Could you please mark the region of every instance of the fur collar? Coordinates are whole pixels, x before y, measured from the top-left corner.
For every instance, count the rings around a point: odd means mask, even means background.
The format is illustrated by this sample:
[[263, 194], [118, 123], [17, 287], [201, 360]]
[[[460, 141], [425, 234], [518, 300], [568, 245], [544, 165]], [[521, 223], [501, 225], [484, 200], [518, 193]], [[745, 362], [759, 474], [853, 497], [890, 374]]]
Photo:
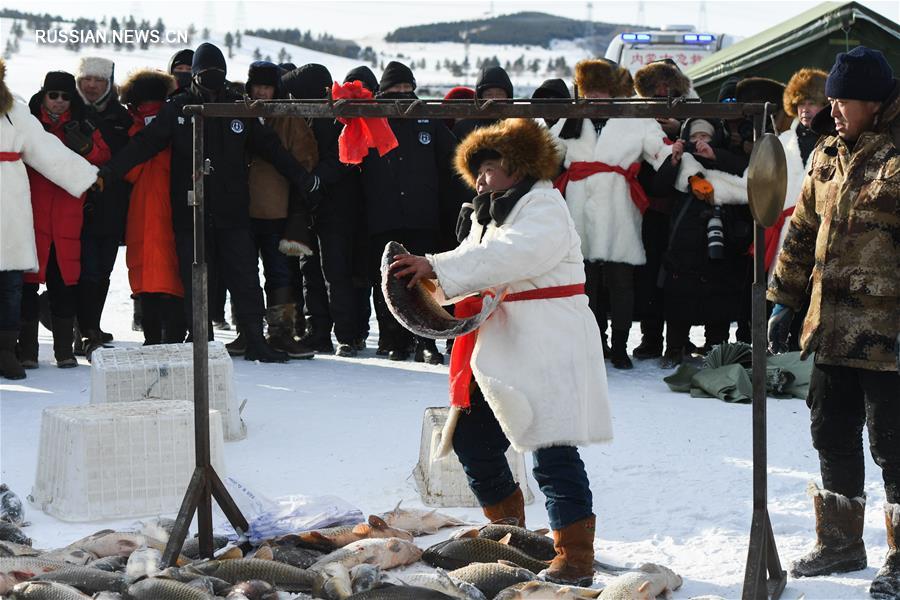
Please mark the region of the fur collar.
[[536, 183], [535, 179], [526, 177], [514, 187], [504, 192], [489, 192], [481, 194], [475, 197], [472, 202], [463, 204], [458, 219], [456, 232], [458, 241], [462, 242], [470, 234], [473, 212], [477, 222], [485, 229], [492, 221], [497, 226], [502, 226], [519, 200], [533, 188]]
[[1, 57], [0, 60], [0, 114], [7, 114], [12, 108], [14, 102], [14, 98], [5, 81], [6, 63]]

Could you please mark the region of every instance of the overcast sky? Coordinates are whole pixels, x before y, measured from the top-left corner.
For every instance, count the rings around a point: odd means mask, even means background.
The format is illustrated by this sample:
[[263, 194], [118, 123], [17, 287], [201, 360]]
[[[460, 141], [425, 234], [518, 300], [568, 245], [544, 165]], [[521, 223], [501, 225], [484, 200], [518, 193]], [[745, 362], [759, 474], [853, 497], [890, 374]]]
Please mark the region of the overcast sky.
[[[145, 18], [152, 22], [162, 16], [168, 27], [186, 27], [189, 23], [217, 30], [268, 28], [298, 28], [317, 32], [326, 31], [336, 36], [356, 39], [376, 34], [383, 34], [401, 26], [447, 21], [455, 21], [521, 11], [540, 11], [580, 19], [587, 19], [589, 2], [508, 0], [465, 0], [353, 1], [335, 0], [303, 1], [241, 0], [209, 2], [149, 0], [145, 1], [45, 2], [4, 0], [4, 7], [34, 12], [47, 12], [67, 17], [117, 15], [133, 14], [138, 20]], [[690, 24], [717, 33], [722, 32], [747, 37], [820, 4], [813, 1], [661, 1], [631, 2], [594, 0], [592, 12], [593, 20], [659, 26], [667, 24]], [[900, 21], [900, 1], [862, 1], [861, 3], [896, 21]]]

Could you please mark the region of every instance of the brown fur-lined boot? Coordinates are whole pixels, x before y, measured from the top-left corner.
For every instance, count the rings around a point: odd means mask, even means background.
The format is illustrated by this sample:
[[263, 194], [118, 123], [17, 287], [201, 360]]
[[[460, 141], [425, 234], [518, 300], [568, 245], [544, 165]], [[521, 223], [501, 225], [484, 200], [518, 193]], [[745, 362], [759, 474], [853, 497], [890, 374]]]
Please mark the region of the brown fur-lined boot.
[[898, 550], [898, 539], [900, 539], [900, 504], [885, 504], [885, 518], [887, 531], [888, 551], [884, 564], [878, 572], [869, 589], [870, 594], [873, 598], [884, 599], [893, 599], [900, 598], [900, 550]]
[[865, 496], [850, 498], [821, 488], [811, 482], [807, 492], [812, 497], [815, 511], [817, 543], [811, 552], [794, 562], [790, 571], [793, 577], [811, 577], [835, 573], [855, 571], [865, 569], [867, 565], [867, 555], [862, 537], [865, 512]]
[[517, 487], [516, 491], [511, 494], [502, 501], [492, 505], [483, 507], [483, 512], [486, 518], [491, 522], [496, 522], [501, 520], [514, 518], [518, 520], [518, 526], [524, 528], [525, 522], [524, 496], [520, 487]]
[[567, 585], [586, 586], [592, 584], [593, 578], [595, 519], [593, 515], [569, 525], [560, 530], [553, 530], [554, 545], [557, 555], [551, 562], [549, 567], [541, 572], [541, 578], [554, 583]]

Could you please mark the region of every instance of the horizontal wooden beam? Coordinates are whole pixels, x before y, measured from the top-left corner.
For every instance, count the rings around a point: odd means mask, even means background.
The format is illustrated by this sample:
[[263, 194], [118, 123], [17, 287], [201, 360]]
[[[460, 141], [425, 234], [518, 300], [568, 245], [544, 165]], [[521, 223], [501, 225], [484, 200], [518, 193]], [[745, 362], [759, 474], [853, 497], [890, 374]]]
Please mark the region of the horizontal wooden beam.
[[[759, 103], [704, 103], [697, 100], [665, 99], [563, 100], [552, 99], [518, 100], [379, 100], [294, 100], [252, 101], [232, 103], [211, 103], [184, 106], [184, 114], [208, 117], [306, 117], [317, 118], [362, 117], [463, 119], [476, 118], [493, 119], [521, 117], [554, 119], [571, 118], [670, 118], [683, 119], [695, 117], [722, 119], [734, 119], [764, 114], [767, 105]], [[778, 107], [769, 103], [768, 114], [774, 114]]]

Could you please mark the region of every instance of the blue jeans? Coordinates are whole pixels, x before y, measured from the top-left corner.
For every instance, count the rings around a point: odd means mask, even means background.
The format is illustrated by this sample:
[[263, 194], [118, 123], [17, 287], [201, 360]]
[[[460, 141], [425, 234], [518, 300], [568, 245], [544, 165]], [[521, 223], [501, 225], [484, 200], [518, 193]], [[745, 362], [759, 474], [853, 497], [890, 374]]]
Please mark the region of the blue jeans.
[[[453, 439], [453, 446], [467, 476], [470, 487], [481, 505], [488, 506], [499, 503], [515, 491], [517, 487], [505, 456], [510, 444], [480, 390], [473, 385], [470, 411], [461, 415]], [[548, 513], [551, 529], [558, 530], [592, 515], [592, 496], [586, 471], [577, 449], [572, 446], [555, 446], [536, 450], [533, 454], [534, 463], [533, 474], [546, 499], [545, 506]]]
[[20, 327], [21, 305], [23, 286], [23, 271], [13, 270], [8, 271], [0, 271], [0, 331], [18, 331]]
[[286, 219], [275, 219], [271, 220], [259, 219], [251, 219], [251, 230], [254, 242], [262, 259], [265, 279], [265, 289], [268, 296], [274, 290], [291, 287], [292, 277], [289, 261], [295, 259], [284, 254], [278, 248], [284, 229]]

